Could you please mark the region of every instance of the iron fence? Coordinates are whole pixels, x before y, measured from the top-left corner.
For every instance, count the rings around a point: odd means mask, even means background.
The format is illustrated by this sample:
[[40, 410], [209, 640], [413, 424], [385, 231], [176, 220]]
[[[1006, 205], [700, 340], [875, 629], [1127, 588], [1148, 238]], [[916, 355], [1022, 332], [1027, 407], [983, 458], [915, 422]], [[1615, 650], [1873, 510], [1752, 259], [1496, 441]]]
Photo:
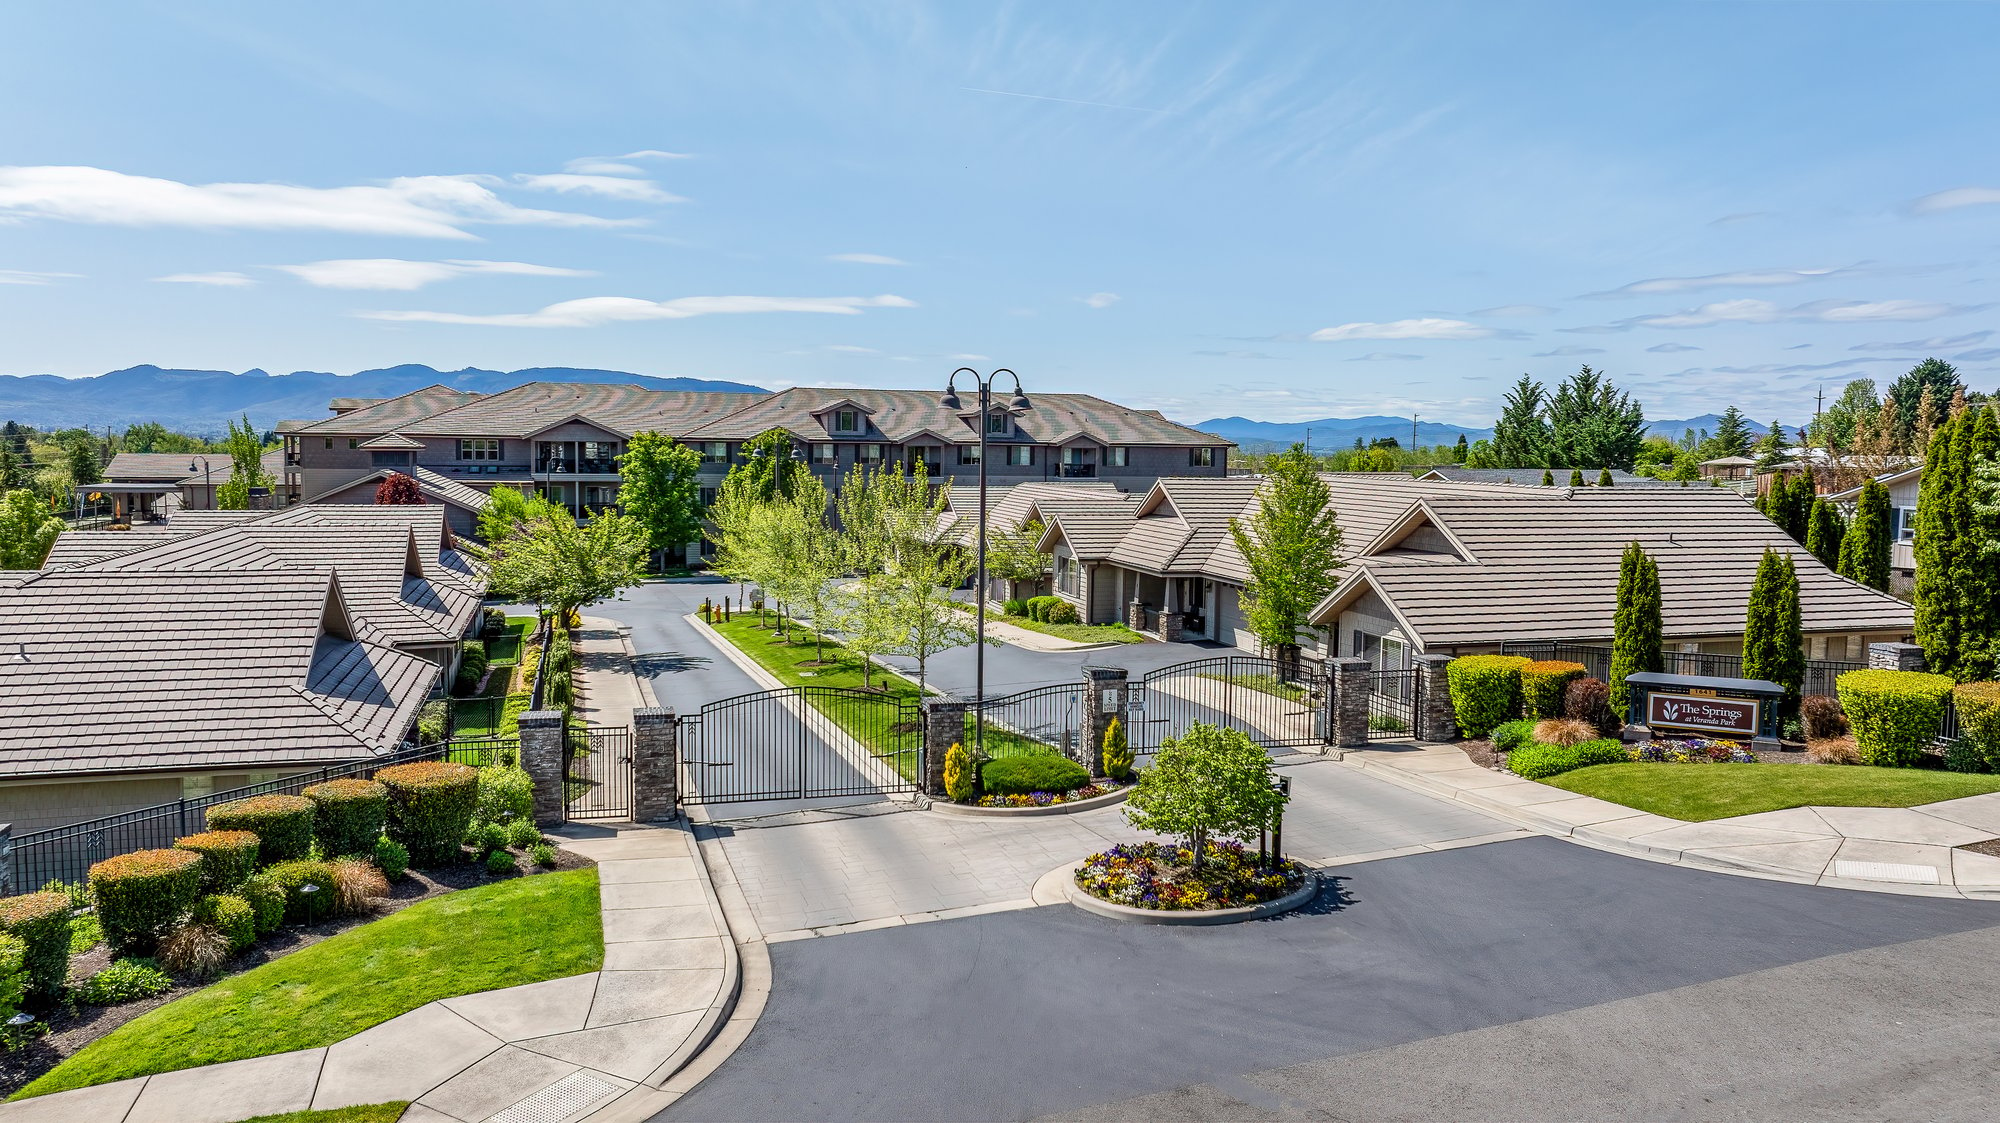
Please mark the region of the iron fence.
[[[1584, 664], [1590, 677], [1609, 682], [1612, 650], [1608, 647], [1545, 641], [1506, 641], [1501, 644], [1501, 653], [1541, 660], [1564, 660]], [[1662, 651], [1662, 671], [1671, 674], [1743, 678], [1741, 655], [1674, 651]], [[1805, 660], [1801, 693], [1834, 695], [1838, 676], [1851, 670], [1866, 669], [1866, 662]]]
[[1417, 688], [1417, 672], [1413, 669], [1375, 670], [1369, 674], [1368, 710], [1368, 740], [1405, 740], [1411, 738], [1414, 725], [1414, 711]]
[[989, 758], [1048, 753], [1087, 760], [1089, 747], [1078, 744], [1087, 735], [1082, 726], [1082, 684], [1072, 683], [1038, 688], [973, 703], [967, 707], [964, 745], [969, 749], [980, 742]]
[[634, 774], [631, 730], [623, 727], [592, 727], [571, 736], [569, 763], [566, 772], [566, 791], [569, 817], [575, 819], [622, 819], [630, 816], [633, 802]]
[[1267, 747], [1295, 747], [1321, 744], [1325, 738], [1326, 700], [1330, 682], [1318, 663], [1306, 660], [1282, 660], [1245, 656], [1223, 656], [1175, 664], [1147, 673], [1130, 692], [1129, 708], [1133, 710], [1131, 744], [1136, 755], [1152, 754], [1167, 738], [1179, 735], [1196, 721], [1243, 731], [1254, 741]]
[[924, 726], [921, 708], [916, 699], [879, 690], [829, 687], [795, 687], [756, 692], [708, 703], [698, 714], [680, 718], [681, 801], [705, 804], [872, 794], [915, 790], [924, 775]]

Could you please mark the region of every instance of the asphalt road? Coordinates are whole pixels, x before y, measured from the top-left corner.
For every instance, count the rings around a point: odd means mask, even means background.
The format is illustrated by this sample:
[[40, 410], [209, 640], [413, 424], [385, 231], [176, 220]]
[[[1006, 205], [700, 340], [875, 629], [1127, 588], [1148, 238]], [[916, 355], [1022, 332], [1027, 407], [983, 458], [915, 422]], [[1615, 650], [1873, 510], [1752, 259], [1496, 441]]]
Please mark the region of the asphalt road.
[[1989, 1117], [2000, 1083], [1990, 1052], [2000, 1026], [2000, 904], [1831, 890], [1683, 870], [1537, 838], [1333, 869], [1330, 889], [1308, 910], [1269, 921], [1204, 930], [1125, 925], [1059, 906], [773, 945], [774, 989], [759, 1025], [741, 1050], [660, 1120], [1018, 1119], [1057, 1114], [1080, 1119], [1917, 1119]]

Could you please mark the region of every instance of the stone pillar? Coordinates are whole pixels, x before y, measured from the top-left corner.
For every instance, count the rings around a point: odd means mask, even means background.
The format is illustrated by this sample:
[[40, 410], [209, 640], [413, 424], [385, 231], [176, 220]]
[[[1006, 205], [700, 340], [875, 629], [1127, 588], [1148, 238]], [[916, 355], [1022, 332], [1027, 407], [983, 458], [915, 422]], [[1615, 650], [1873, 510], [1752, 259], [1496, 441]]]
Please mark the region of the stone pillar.
[[1343, 747], [1359, 747], [1367, 744], [1369, 708], [1368, 699], [1373, 687], [1373, 665], [1369, 660], [1358, 658], [1341, 658], [1330, 661], [1332, 688], [1330, 692], [1332, 715], [1330, 724], [1332, 744]]
[[1868, 645], [1867, 663], [1870, 668], [1909, 671], [1924, 671], [1927, 665], [1924, 649], [1916, 644], [1896, 643], [1872, 643]]
[[965, 699], [950, 695], [940, 695], [923, 699], [924, 745], [924, 770], [923, 787], [925, 794], [938, 799], [947, 798], [944, 779], [946, 755], [952, 745], [964, 742], [966, 735], [966, 715], [969, 705]]
[[679, 718], [671, 707], [644, 707], [632, 712], [633, 768], [632, 818], [636, 822], [653, 822], [674, 818], [678, 813]]
[[1104, 738], [1110, 722], [1115, 718], [1124, 730], [1129, 745], [1132, 738], [1128, 701], [1128, 670], [1121, 667], [1085, 666], [1083, 670], [1083, 743], [1077, 747], [1074, 759], [1089, 769], [1093, 777], [1105, 775], [1103, 755]]
[[1134, 631], [1143, 633], [1147, 630], [1146, 623], [1146, 607], [1142, 602], [1135, 598], [1126, 603], [1125, 618], [1127, 626]]
[[1441, 655], [1421, 655], [1415, 657], [1417, 694], [1413, 711], [1414, 725], [1413, 736], [1417, 741], [1442, 743], [1454, 740], [1457, 735], [1455, 715], [1449, 692], [1446, 669], [1452, 657]]
[[563, 711], [537, 710], [523, 713], [519, 717], [520, 763], [532, 778], [534, 791], [534, 820], [541, 825], [560, 825], [566, 821], [567, 800], [564, 781], [564, 715]]

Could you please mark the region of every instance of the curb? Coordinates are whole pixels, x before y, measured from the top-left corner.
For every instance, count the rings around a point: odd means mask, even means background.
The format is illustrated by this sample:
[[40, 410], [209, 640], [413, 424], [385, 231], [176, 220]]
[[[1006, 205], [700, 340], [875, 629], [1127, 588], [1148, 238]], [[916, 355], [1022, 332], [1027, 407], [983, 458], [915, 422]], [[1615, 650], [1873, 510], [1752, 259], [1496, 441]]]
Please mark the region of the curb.
[[1122, 803], [1129, 797], [1134, 785], [1128, 784], [1120, 789], [1082, 800], [1036, 807], [987, 807], [957, 804], [942, 800], [932, 800], [928, 810], [951, 816], [1007, 818], [1074, 814]]
[[1308, 903], [1318, 895], [1320, 883], [1317, 871], [1308, 871], [1300, 888], [1283, 897], [1251, 906], [1220, 910], [1198, 911], [1148, 910], [1119, 905], [1090, 895], [1074, 884], [1073, 871], [1082, 865], [1080, 861], [1055, 872], [1072, 874], [1064, 880], [1065, 896], [1069, 903], [1087, 912], [1128, 923], [1162, 926], [1214, 926], [1263, 919], [1294, 910]]

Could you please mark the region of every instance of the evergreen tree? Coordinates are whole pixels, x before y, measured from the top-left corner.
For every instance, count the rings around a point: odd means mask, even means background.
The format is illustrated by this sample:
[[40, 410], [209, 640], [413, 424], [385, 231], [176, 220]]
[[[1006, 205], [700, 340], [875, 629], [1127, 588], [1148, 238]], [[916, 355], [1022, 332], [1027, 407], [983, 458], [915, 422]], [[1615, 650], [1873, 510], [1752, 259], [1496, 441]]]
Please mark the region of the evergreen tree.
[[2000, 643], [2000, 608], [1993, 603], [2000, 584], [1994, 577], [1994, 560], [1985, 546], [1987, 525], [1979, 491], [1983, 471], [2000, 453], [2000, 432], [1989, 409], [1966, 409], [1936, 429], [1927, 454], [1918, 507], [1915, 548], [1918, 571], [1916, 598], [1917, 641], [1924, 646], [1930, 669], [1966, 680], [1989, 678], [1995, 670], [1996, 643]]
[[1747, 605], [1742, 666], [1744, 677], [1774, 682], [1785, 689], [1780, 711], [1783, 717], [1797, 716], [1804, 675], [1803, 643], [1798, 582], [1795, 567], [1790, 556], [1767, 547], [1760, 562]]
[[1309, 629], [1308, 614], [1336, 587], [1342, 541], [1330, 490], [1302, 445], [1295, 445], [1269, 462], [1259, 505], [1247, 522], [1231, 519], [1231, 533], [1251, 575], [1243, 590], [1244, 613], [1250, 629], [1279, 659], [1288, 661], [1296, 656], [1300, 633]]
[[1548, 487], [1554, 486], [1555, 482], [1552, 471], [1548, 469], [1544, 469], [1541, 480], [1541, 486]]
[[657, 432], [643, 431], [632, 434], [620, 466], [621, 482], [617, 498], [620, 511], [637, 519], [646, 529], [652, 558], [656, 565], [667, 551], [681, 550], [700, 539], [699, 452]]
[[1916, 571], [1914, 602], [1916, 642], [1925, 649], [1928, 668], [1935, 673], [1955, 674], [1959, 657], [1960, 624], [1957, 600], [1950, 583], [1958, 561], [1959, 472], [1966, 463], [1957, 451], [1959, 424], [1955, 419], [1937, 428], [1931, 436], [1921, 476], [1913, 546]]
[[1622, 557], [1615, 618], [1613, 646], [1608, 684], [1613, 696], [1615, 711], [1626, 712], [1628, 696], [1624, 683], [1629, 675], [1640, 672], [1657, 672], [1663, 669], [1663, 633], [1661, 588], [1657, 565], [1636, 541], [1629, 544]]
[[1466, 434], [1461, 432], [1458, 436], [1452, 451], [1452, 459], [1455, 464], [1465, 464], [1469, 454], [1469, 447]]
[[1856, 504], [1856, 512], [1842, 539], [1837, 570], [1840, 575], [1872, 588], [1884, 591], [1888, 590], [1893, 528], [1889, 491], [1885, 485], [1871, 479], [1865, 483]]
[[1706, 460], [1732, 456], [1746, 456], [1752, 447], [1752, 437], [1747, 420], [1736, 406], [1730, 405], [1720, 419], [1716, 433], [1703, 442], [1701, 453]]
[[1969, 499], [1960, 529], [1963, 536], [1960, 552], [1964, 566], [1954, 583], [1965, 606], [1967, 642], [1962, 664], [1966, 679], [1990, 680], [2000, 676], [2000, 493], [2000, 407], [1984, 403], [1969, 410], [1963, 423], [1971, 429], [1970, 477], [1965, 484]]
[[1893, 407], [1896, 443], [1901, 450], [1912, 453], [1917, 450], [1920, 432], [1928, 425], [1939, 425], [1948, 417], [1954, 395], [1962, 389], [1956, 370], [1950, 363], [1934, 358], [1927, 358], [1891, 384], [1884, 400]]
[[16, 452], [0, 442], [0, 493], [25, 486], [27, 482], [27, 475]]
[[1803, 470], [1786, 483], [1783, 527], [1798, 544], [1804, 545], [1809, 534], [1812, 516], [1812, 507], [1817, 498], [1817, 492], [1811, 473]]
[[1586, 365], [1557, 388], [1548, 401], [1546, 412], [1549, 459], [1543, 462], [1553, 466], [1631, 468], [1644, 439], [1645, 426], [1642, 408], [1626, 393], [1621, 393], [1604, 374]]
[[1492, 445], [1496, 466], [1506, 468], [1538, 467], [1548, 464], [1550, 441], [1549, 427], [1543, 416], [1546, 395], [1544, 387], [1524, 374], [1506, 396], [1501, 414], [1496, 421]]
[[1573, 488], [1580, 488], [1586, 486], [1583, 477], [1581, 470], [1577, 468], [1572, 468], [1570, 473], [1569, 486]]
[[1614, 481], [1609, 468], [1603, 468], [1600, 471], [1597, 481], [1597, 486], [1604, 487], [1614, 486]]
[[85, 486], [101, 482], [103, 477], [94, 442], [86, 437], [79, 437], [68, 442], [65, 451], [71, 483]]
[[1836, 505], [1816, 496], [1812, 502], [1810, 523], [1805, 544], [1809, 552], [1830, 570], [1837, 569], [1846, 527], [1845, 522]]

